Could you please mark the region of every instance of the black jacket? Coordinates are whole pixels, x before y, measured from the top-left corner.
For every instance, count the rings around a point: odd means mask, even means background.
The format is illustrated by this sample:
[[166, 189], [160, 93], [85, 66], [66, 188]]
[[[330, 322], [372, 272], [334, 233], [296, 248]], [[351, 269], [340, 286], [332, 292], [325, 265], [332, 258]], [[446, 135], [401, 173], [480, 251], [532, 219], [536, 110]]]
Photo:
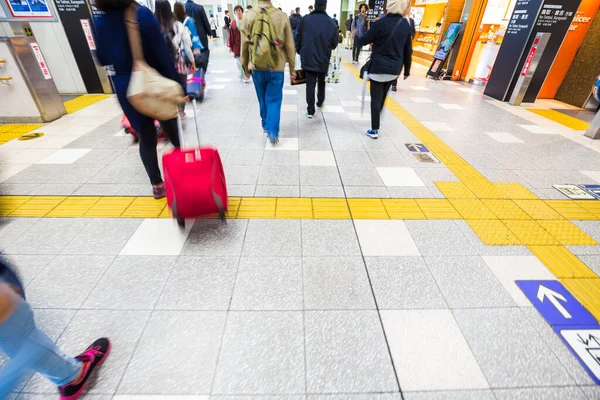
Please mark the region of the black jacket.
[[362, 46], [372, 43], [373, 47], [371, 58], [371, 65], [368, 73], [399, 75], [404, 65], [404, 75], [409, 76], [410, 72], [412, 53], [412, 46], [411, 35], [413, 29], [408, 20], [403, 17], [399, 14], [387, 14], [385, 17], [373, 23], [368, 32], [363, 36], [358, 39], [357, 45]]
[[185, 4], [185, 8], [188, 15], [190, 17], [194, 20], [198, 35], [203, 46], [207, 50], [209, 49], [208, 44], [208, 33], [211, 32], [210, 25], [204, 9], [202, 5], [197, 4], [191, 0], [188, 0]]
[[299, 24], [302, 19], [302, 17], [300, 14], [296, 13], [289, 17], [289, 19], [292, 31], [295, 33]]
[[338, 30], [335, 24], [325, 11], [315, 10], [308, 15], [304, 16], [299, 24], [296, 36], [296, 51], [301, 57], [302, 68], [309, 71], [323, 73], [327, 73], [332, 50], [336, 48], [338, 44]]
[[353, 25], [353, 18], [350, 18], [346, 20], [345, 25], [346, 31], [351, 31], [352, 23]]

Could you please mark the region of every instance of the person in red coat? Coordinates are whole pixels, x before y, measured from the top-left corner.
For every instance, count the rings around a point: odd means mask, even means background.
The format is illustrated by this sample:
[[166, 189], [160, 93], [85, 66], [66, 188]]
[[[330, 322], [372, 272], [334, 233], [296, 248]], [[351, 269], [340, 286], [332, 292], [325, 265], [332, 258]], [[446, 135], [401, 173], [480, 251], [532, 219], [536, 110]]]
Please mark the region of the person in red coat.
[[249, 78], [246, 78], [245, 74], [241, 66], [240, 60], [241, 42], [241, 37], [240, 30], [242, 27], [243, 8], [238, 4], [234, 9], [235, 18], [230, 26], [230, 30], [227, 44], [230, 50], [233, 54], [237, 62], [238, 67], [240, 73], [239, 78], [244, 80], [247, 84], [249, 82]]

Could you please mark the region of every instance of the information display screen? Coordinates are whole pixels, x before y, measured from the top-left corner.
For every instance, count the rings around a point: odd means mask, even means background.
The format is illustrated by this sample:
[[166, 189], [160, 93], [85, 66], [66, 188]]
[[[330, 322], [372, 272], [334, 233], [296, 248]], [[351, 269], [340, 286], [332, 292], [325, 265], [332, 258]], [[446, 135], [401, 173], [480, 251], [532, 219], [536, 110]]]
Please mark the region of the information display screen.
[[54, 19], [50, 5], [48, 3], [49, 0], [3, 0], [7, 6], [7, 8], [10, 13], [9, 18], [14, 19]]
[[434, 58], [445, 61], [451, 49], [458, 37], [462, 24], [461, 22], [452, 22], [449, 26], [435, 54], [434, 53]]

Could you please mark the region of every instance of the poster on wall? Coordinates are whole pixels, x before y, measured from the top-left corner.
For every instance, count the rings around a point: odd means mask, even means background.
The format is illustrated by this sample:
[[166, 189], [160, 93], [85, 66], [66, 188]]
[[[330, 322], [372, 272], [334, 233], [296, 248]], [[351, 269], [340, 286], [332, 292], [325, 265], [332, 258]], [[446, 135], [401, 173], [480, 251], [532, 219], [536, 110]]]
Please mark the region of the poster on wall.
[[435, 79], [439, 79], [441, 72], [451, 50], [459, 36], [463, 23], [461, 22], [454, 22], [449, 25], [437, 50], [434, 55], [433, 61], [426, 75]]
[[5, 0], [10, 14], [9, 18], [14, 19], [53, 19], [54, 17], [52, 13], [51, 8], [48, 3], [48, 0]]
[[414, 21], [415, 28], [419, 28], [422, 22], [425, 9], [420, 7], [411, 7], [410, 12], [410, 16]]

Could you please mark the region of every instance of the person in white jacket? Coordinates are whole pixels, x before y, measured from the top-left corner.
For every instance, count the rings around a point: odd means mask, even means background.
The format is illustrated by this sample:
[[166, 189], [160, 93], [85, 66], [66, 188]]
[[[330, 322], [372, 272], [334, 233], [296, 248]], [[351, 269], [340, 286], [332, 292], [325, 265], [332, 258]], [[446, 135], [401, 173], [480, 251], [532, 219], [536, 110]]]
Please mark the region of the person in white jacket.
[[218, 38], [217, 34], [217, 30], [218, 26], [217, 18], [211, 13], [209, 18], [209, 22], [211, 30], [211, 36], [214, 38]]

